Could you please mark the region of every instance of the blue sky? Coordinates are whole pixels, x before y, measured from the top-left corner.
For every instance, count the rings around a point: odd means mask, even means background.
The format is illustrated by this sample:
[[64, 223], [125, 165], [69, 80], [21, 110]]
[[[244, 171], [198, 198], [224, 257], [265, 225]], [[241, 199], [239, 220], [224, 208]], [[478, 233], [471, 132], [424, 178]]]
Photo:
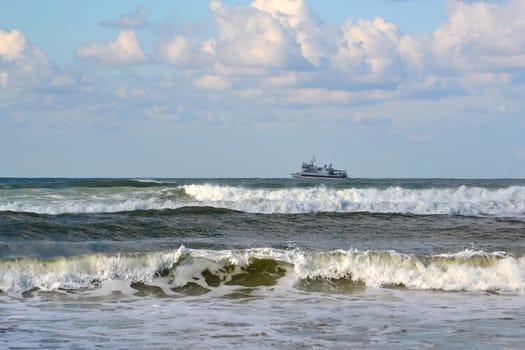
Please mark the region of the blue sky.
[[286, 177], [311, 157], [347, 170], [354, 177], [525, 177], [525, 23], [525, 2], [520, 0], [497, 1], [395, 0], [348, 1], [343, 0], [165, 1], [93, 1], [85, 8], [72, 1], [52, 0], [44, 2], [22, 0], [2, 3], [0, 14], [0, 176], [133, 177]]

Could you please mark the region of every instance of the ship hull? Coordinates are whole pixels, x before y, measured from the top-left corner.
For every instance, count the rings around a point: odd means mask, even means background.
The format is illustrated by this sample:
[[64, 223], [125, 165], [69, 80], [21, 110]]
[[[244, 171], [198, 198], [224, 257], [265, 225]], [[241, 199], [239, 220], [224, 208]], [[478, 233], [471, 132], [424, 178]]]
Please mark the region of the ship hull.
[[292, 177], [294, 178], [301, 179], [316, 179], [337, 180], [346, 179], [349, 178], [345, 175], [327, 175], [323, 174], [305, 173], [292, 173]]

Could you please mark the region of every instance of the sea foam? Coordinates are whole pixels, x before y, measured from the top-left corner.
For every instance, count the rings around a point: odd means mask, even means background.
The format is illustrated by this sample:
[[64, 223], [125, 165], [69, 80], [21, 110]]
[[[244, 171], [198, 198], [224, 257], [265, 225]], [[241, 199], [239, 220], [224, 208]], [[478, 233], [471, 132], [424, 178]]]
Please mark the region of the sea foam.
[[423, 256], [404, 254], [393, 251], [378, 251], [340, 250], [332, 251], [284, 250], [268, 248], [258, 248], [235, 250], [212, 250], [188, 249], [182, 246], [174, 251], [115, 255], [96, 254], [65, 258], [42, 259], [28, 258], [0, 260], [0, 290], [7, 293], [18, 293], [34, 289], [52, 291], [63, 289], [95, 288], [100, 284], [116, 280], [131, 283], [156, 283], [165, 286], [166, 290], [181, 290], [191, 285], [198, 285], [204, 291], [226, 288], [230, 291], [232, 287], [262, 287], [287, 283], [286, 288], [295, 288], [296, 284], [306, 280], [331, 281], [346, 280], [364, 284], [368, 288], [399, 287], [421, 290], [466, 291], [522, 294], [525, 290], [525, 257], [508, 255], [502, 252], [465, 251], [457, 253]]
[[483, 188], [461, 186], [457, 188], [443, 189], [407, 189], [399, 187], [391, 187], [384, 189], [364, 188], [335, 189], [322, 186], [311, 188], [297, 188], [273, 190], [211, 185], [189, 185], [184, 187], [185, 192], [195, 199], [202, 205], [221, 207], [236, 210], [257, 213], [297, 213], [320, 212], [361, 212], [417, 214], [430, 215], [435, 214], [464, 215], [525, 216], [525, 187], [519, 186], [491, 190]]
[[0, 201], [0, 211], [25, 212], [44, 214], [87, 213], [104, 213], [128, 211], [176, 209], [191, 206], [206, 206], [253, 213], [273, 214], [277, 213], [290, 214], [324, 212], [350, 213], [354, 212], [393, 213], [423, 215], [448, 215], [525, 217], [525, 186], [511, 186], [504, 188], [490, 189], [479, 187], [470, 187], [410, 189], [395, 186], [386, 188], [334, 188], [323, 186], [306, 188], [298, 187], [275, 189], [207, 184], [194, 184], [164, 188], [143, 188], [102, 190], [96, 189], [72, 189], [58, 193], [33, 192], [29, 195], [22, 193], [4, 194]]

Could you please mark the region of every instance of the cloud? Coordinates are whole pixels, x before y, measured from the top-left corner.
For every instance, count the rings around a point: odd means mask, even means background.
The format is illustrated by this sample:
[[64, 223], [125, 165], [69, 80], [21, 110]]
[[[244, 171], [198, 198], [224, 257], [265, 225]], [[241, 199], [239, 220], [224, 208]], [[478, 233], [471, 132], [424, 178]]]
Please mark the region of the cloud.
[[448, 3], [448, 20], [439, 27], [432, 35], [430, 46], [433, 54], [438, 64], [445, 69], [455, 69], [463, 71], [481, 71], [490, 72], [520, 69], [525, 67], [525, 38], [521, 33], [525, 32], [525, 3], [521, 0], [512, 0], [507, 4], [494, 4], [483, 2], [466, 3], [458, 1]]
[[316, 20], [316, 17], [309, 7], [307, 6], [303, 0], [284, 0], [280, 1], [266, 0], [256, 0], [251, 3], [251, 6], [261, 11], [266, 12], [279, 19], [282, 23], [286, 23], [289, 26], [296, 29], [305, 23], [311, 22], [312, 20]]
[[[153, 57], [154, 62], [176, 66], [196, 90], [210, 90], [221, 91], [235, 89], [264, 92], [260, 101], [311, 105], [332, 103], [341, 104], [355, 104], [364, 101], [380, 101], [380, 96], [387, 99], [440, 97], [465, 94], [480, 94], [492, 87], [509, 86], [517, 81], [516, 74], [525, 64], [525, 23], [521, 20], [525, 15], [525, 7], [522, 1], [510, 0], [508, 4], [452, 1], [447, 6], [447, 20], [429, 35], [401, 34], [395, 24], [378, 17], [372, 20], [362, 19], [349, 19], [340, 26], [320, 21], [318, 15], [302, 0], [255, 0], [248, 6], [229, 7], [217, 0], [208, 3], [215, 28], [207, 33], [177, 32], [167, 39], [159, 39]], [[144, 63], [148, 58], [132, 29], [120, 32], [116, 42], [85, 45], [77, 50], [77, 57], [111, 65]], [[115, 22], [105, 23], [117, 27], [137, 27], [146, 21], [147, 12], [143, 7]]]
[[[400, 80], [400, 74], [395, 71], [400, 65], [401, 60], [398, 48], [400, 36], [395, 25], [378, 18], [373, 21], [360, 20], [355, 23], [349, 19], [343, 27], [323, 24], [303, 0], [286, 0], [277, 2], [269, 0], [256, 0], [248, 7], [229, 8], [218, 1], [211, 1], [210, 8], [218, 28], [218, 35], [198, 45], [187, 39], [176, 39], [169, 45], [165, 45], [161, 55], [165, 61], [177, 64], [185, 63], [183, 58], [192, 57], [189, 61], [208, 66], [212, 75], [250, 75], [245, 80], [246, 84], [259, 84], [261, 88], [269, 85], [269, 81], [290, 83], [290, 72], [295, 72], [292, 83], [298, 90], [292, 92], [298, 95], [284, 98], [290, 101], [299, 101], [304, 100], [306, 104], [323, 104], [330, 101], [341, 103], [352, 103], [353, 98], [341, 97], [343, 90], [356, 90], [364, 87], [375, 88], [381, 85], [394, 89]], [[300, 96], [310, 96], [311, 91], [320, 91], [320, 96], [313, 96], [308, 102]], [[263, 79], [253, 80], [253, 75], [259, 75]]]
[[356, 96], [350, 92], [338, 90], [332, 90], [317, 88], [297, 88], [299, 89], [294, 89], [282, 99], [282, 101], [288, 103], [309, 105], [324, 104], [348, 104], [355, 100]]
[[192, 62], [196, 54], [194, 51], [194, 44], [190, 40], [183, 36], [177, 34], [172, 40], [159, 44], [158, 50], [161, 60], [167, 63], [183, 65]]
[[[401, 33], [396, 24], [379, 17], [372, 19], [349, 18], [341, 25], [322, 22], [305, 0], [253, 0], [249, 6], [228, 6], [215, 0], [208, 3], [212, 18], [202, 23], [190, 23], [187, 27], [172, 25], [166, 37], [167, 26], [148, 26], [146, 7], [140, 8], [115, 20], [103, 22], [104, 27], [123, 28], [114, 40], [103, 43], [92, 42], [76, 49], [77, 60], [102, 64], [110, 68], [150, 63], [146, 68], [126, 70], [116, 79], [97, 66], [79, 65], [68, 71], [57, 71], [42, 50], [34, 46], [18, 30], [0, 31], [0, 87], [48, 87], [57, 91], [68, 90], [99, 97], [107, 110], [121, 106], [123, 98], [145, 117], [156, 120], [181, 120], [181, 116], [205, 116], [208, 108], [234, 110], [230, 118], [246, 114], [237, 112], [247, 107], [270, 116], [285, 109], [294, 110], [295, 115], [330, 108], [341, 111], [349, 107], [359, 108], [340, 114], [349, 126], [397, 125], [390, 111], [374, 109], [371, 105], [433, 99], [442, 101], [456, 95], [456, 105], [461, 97], [493, 98], [494, 116], [524, 109], [514, 101], [520, 100], [524, 88], [525, 44], [524, 27], [525, 1], [515, 0], [503, 2], [451, 1], [447, 8], [447, 19], [430, 34], [421, 35]], [[135, 29], [147, 26], [149, 38], [152, 44], [143, 46]], [[422, 142], [430, 140], [427, 135], [411, 135], [405, 139], [409, 142]], [[176, 106], [189, 101], [187, 111], [181, 113]], [[418, 118], [423, 119], [427, 111], [421, 111]], [[214, 98], [212, 104], [200, 103]], [[401, 120], [405, 114], [400, 114], [396, 120]]]
[[180, 106], [173, 110], [169, 107], [164, 105], [154, 105], [145, 112], [145, 113], [150, 119], [160, 121], [174, 121], [172, 120], [178, 121], [182, 119], [182, 114], [185, 112], [184, 108]]
[[194, 81], [194, 86], [199, 89], [208, 90], [215, 90], [217, 91], [230, 89], [231, 83], [222, 77], [215, 75], [206, 75]]
[[285, 0], [281, 1], [265, 0], [256, 0], [250, 5], [263, 12], [269, 13], [273, 17], [279, 20], [282, 26], [290, 29], [300, 47], [302, 56], [315, 66], [320, 66], [326, 58], [336, 51], [336, 47], [333, 38], [337, 34], [337, 30], [335, 26], [325, 25], [321, 22], [313, 10], [307, 6], [303, 0]]
[[106, 26], [111, 28], [134, 29], [142, 28], [149, 26], [147, 20], [148, 12], [146, 8], [142, 6], [138, 8], [133, 12], [125, 15], [116, 20], [103, 21], [100, 25]]
[[47, 82], [54, 73], [54, 70], [46, 54], [39, 47], [29, 44], [24, 33], [17, 30], [7, 31], [0, 30], [0, 86], [21, 89], [33, 88], [40, 87]]
[[270, 14], [253, 7], [238, 7], [230, 9], [218, 1], [212, 1], [209, 6], [218, 28], [219, 34], [214, 47], [215, 59], [227, 65], [238, 66], [261, 67], [279, 69], [284, 69], [300, 62], [305, 62], [300, 50], [300, 46], [297, 42], [292, 32], [288, 27], [284, 27], [281, 22]]
[[427, 36], [422, 36], [404, 35], [399, 39], [398, 50], [401, 60], [406, 64], [408, 71], [415, 71], [419, 73], [423, 73], [425, 69], [429, 67], [429, 60], [431, 59], [431, 55], [430, 51], [427, 47], [427, 43], [429, 39]]
[[23, 52], [26, 48], [27, 44], [25, 36], [23, 33], [17, 30], [13, 30], [10, 32], [0, 30], [0, 59], [9, 62], [17, 60], [22, 58]]
[[147, 61], [148, 57], [144, 52], [137, 36], [133, 30], [125, 30], [120, 33], [115, 41], [105, 44], [92, 43], [79, 48], [76, 53], [78, 58], [83, 59], [91, 60], [105, 64], [112, 65], [123, 65], [141, 63]]
[[354, 73], [366, 74], [370, 73], [375, 74], [384, 72], [397, 63], [399, 55], [398, 52], [399, 34], [397, 28], [394, 24], [385, 22], [384, 20], [378, 17], [372, 21], [366, 20], [359, 20], [355, 25], [352, 20], [346, 21], [342, 28], [342, 36], [337, 55], [334, 59], [336, 67], [344, 71], [350, 71]]

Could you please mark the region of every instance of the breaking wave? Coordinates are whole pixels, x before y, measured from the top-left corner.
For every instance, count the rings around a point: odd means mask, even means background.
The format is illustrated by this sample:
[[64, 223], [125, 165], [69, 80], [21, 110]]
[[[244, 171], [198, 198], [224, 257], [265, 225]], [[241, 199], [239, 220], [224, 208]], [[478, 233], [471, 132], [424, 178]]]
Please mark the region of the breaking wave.
[[239, 250], [204, 250], [188, 249], [182, 246], [174, 251], [114, 255], [96, 254], [63, 258], [41, 259], [27, 257], [21, 258], [0, 260], [0, 290], [7, 294], [28, 293], [35, 291], [48, 291], [94, 289], [112, 281], [123, 281], [136, 291], [156, 289], [156, 294], [167, 296], [191, 295], [209, 293], [227, 294], [253, 288], [273, 287], [278, 286], [315, 292], [348, 293], [367, 288], [401, 288], [423, 290], [464, 291], [521, 294], [525, 291], [525, 257], [509, 255], [503, 252], [489, 252], [467, 250], [458, 253], [422, 256], [403, 254], [393, 251], [327, 251], [283, 250], [268, 248], [259, 248]]
[[25, 212], [54, 215], [68, 213], [100, 213], [145, 210], [177, 209], [183, 207], [212, 207], [254, 213], [301, 213], [328, 212], [349, 213], [353, 212], [392, 213], [423, 215], [448, 215], [525, 217], [525, 186], [512, 186], [501, 188], [470, 187], [410, 189], [400, 187], [374, 188], [334, 188], [323, 186], [301, 188], [297, 187], [273, 189], [269, 188], [248, 188], [240, 186], [233, 186], [206, 184], [193, 184], [188, 185], [165, 187], [115, 187], [110, 189], [104, 188], [70, 188], [62, 190], [28, 189], [0, 193], [0, 211]]
[[407, 189], [399, 187], [391, 187], [384, 189], [367, 188], [361, 189], [357, 188], [339, 189], [324, 187], [282, 189], [278, 190], [250, 189], [235, 187], [208, 185], [188, 185], [184, 187], [185, 192], [200, 203], [209, 206], [214, 206], [255, 213], [297, 213], [320, 212], [360, 212], [413, 214], [430, 215], [434, 214], [457, 215], [525, 216], [525, 186], [514, 186], [498, 189], [490, 189], [461, 186], [457, 188], [443, 189]]

